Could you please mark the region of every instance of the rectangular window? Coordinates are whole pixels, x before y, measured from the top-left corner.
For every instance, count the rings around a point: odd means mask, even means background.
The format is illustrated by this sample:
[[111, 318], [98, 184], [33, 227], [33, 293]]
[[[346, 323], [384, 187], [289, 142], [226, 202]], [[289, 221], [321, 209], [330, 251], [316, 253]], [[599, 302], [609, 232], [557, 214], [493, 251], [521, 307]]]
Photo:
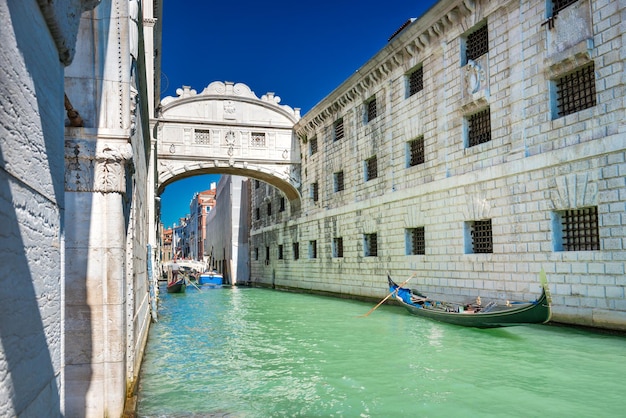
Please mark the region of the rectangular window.
[[472, 250], [473, 253], [493, 253], [492, 230], [492, 224], [491, 220], [479, 220], [471, 223], [471, 228]]
[[283, 197], [280, 198], [279, 212], [281, 212], [285, 211], [285, 198]]
[[488, 44], [488, 28], [486, 22], [485, 24], [472, 33], [467, 36], [466, 41], [466, 57], [465, 64], [470, 60], [474, 60], [487, 53], [489, 49]]
[[310, 241], [309, 242], [309, 258], [313, 259], [317, 258], [317, 242], [314, 240]]
[[255, 189], [258, 189], [260, 186], [260, 181], [258, 180], [254, 180]]
[[292, 245], [293, 257], [294, 260], [298, 260], [300, 258], [299, 255], [299, 244], [298, 242], [294, 242]]
[[316, 154], [318, 150], [318, 146], [317, 137], [313, 137], [309, 142], [309, 154], [311, 155]]
[[283, 250], [283, 246], [284, 245], [280, 244], [278, 246], [278, 259], [282, 260], [284, 257]]
[[554, 228], [556, 236], [555, 239], [555, 249], [558, 251], [591, 251], [600, 249], [599, 226], [597, 207], [589, 207], [585, 208], [565, 210], [565, 211], [556, 212], [556, 224]]
[[194, 131], [194, 139], [196, 144], [210, 144], [210, 130], [206, 130], [196, 129]]
[[340, 140], [344, 138], [344, 127], [343, 118], [340, 118], [335, 122], [333, 127], [334, 133], [334, 141], [336, 141]]
[[407, 93], [407, 97], [409, 97], [424, 89], [423, 88], [423, 68], [424, 67], [420, 66], [407, 75], [408, 86]]
[[377, 117], [377, 107], [376, 98], [374, 97], [370, 99], [365, 103], [365, 123], [367, 123], [371, 121]]
[[254, 260], [257, 261], [259, 260], [259, 251], [258, 247], [255, 247], [254, 250]]
[[373, 233], [371, 234], [364, 234], [364, 256], [369, 257], [373, 257], [378, 256], [377, 234]]
[[552, 3], [552, 16], [556, 16], [559, 12], [567, 7], [572, 4], [576, 3], [579, 0], [553, 0]]
[[265, 147], [266, 143], [265, 137], [265, 133], [252, 132], [251, 135], [251, 146], [254, 147]]
[[342, 258], [343, 256], [343, 238], [341, 237], [336, 237], [338, 238], [333, 238], [333, 245], [332, 250], [334, 259], [335, 258]]
[[423, 164], [425, 160], [424, 153], [424, 138], [423, 136], [412, 140], [407, 143], [408, 154], [408, 167], [414, 166], [419, 164]]
[[377, 172], [377, 158], [378, 157], [374, 156], [365, 161], [365, 181], [368, 181], [374, 179], [378, 177]]
[[255, 218], [256, 220], [260, 220], [260, 208], [256, 207], [258, 208], [255, 208]]
[[491, 138], [490, 112], [490, 108], [487, 108], [467, 118], [468, 126], [468, 148], [482, 143], [489, 142]]
[[270, 260], [270, 247], [268, 246], [266, 246], [266, 251], [265, 260], [268, 261]]
[[557, 109], [558, 117], [565, 116], [596, 105], [596, 96], [595, 79], [594, 62], [575, 71], [556, 80]]
[[407, 255], [425, 255], [425, 227], [418, 227], [416, 228], [410, 228], [406, 230], [406, 251]]
[[272, 214], [272, 207], [271, 202], [267, 204], [267, 216], [271, 216]]
[[318, 191], [319, 187], [317, 182], [311, 184], [311, 197], [315, 203], [316, 202], [317, 202], [319, 198], [319, 194]]
[[343, 191], [344, 189], [344, 173], [345, 172], [342, 171], [334, 173], [334, 191], [336, 192]]

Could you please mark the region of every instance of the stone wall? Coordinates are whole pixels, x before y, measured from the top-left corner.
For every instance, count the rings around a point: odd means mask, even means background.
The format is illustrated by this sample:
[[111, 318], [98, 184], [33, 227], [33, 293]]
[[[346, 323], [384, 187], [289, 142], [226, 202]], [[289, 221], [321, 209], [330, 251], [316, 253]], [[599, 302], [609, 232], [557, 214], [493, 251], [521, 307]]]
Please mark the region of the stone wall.
[[[346, 297], [383, 298], [386, 294], [386, 271], [401, 279], [417, 272], [413, 285], [432, 295], [460, 301], [480, 294], [483, 299], [532, 299], [540, 293], [538, 271], [546, 270], [553, 298], [553, 321], [626, 330], [625, 273], [626, 210], [624, 92], [624, 65], [619, 53], [622, 42], [618, 23], [624, 11], [619, 2], [581, 0], [558, 12], [557, 19], [546, 19], [545, 2], [442, 1], [401, 32], [386, 47], [308, 113], [294, 127], [302, 142], [302, 207], [281, 218], [265, 216], [253, 225], [251, 236], [252, 280], [263, 284], [330, 292]], [[576, 211], [594, 207], [598, 213], [599, 249], [563, 251], [560, 218], [565, 210]], [[590, 64], [594, 64], [595, 105], [558, 117], [557, 81]], [[486, 23], [489, 51], [470, 61], [464, 58], [469, 36]], [[488, 108], [490, 139], [470, 146], [471, 117]], [[477, 221], [490, 221], [491, 251], [484, 253], [474, 251], [472, 233]], [[424, 228], [425, 254], [411, 254], [410, 235], [415, 228]], [[410, 140], [423, 139], [424, 161], [410, 166]], [[411, 95], [407, 93], [410, 75], [421, 67], [424, 88]], [[280, 194], [253, 195], [252, 208], [276, 202]], [[367, 180], [366, 159], [377, 158], [377, 177]], [[377, 237], [377, 255], [368, 257], [366, 235]], [[378, 115], [367, 121], [367, 104], [375, 98]], [[333, 253], [339, 237], [344, 242], [341, 258]], [[344, 190], [337, 190], [336, 174], [343, 172]], [[344, 138], [336, 139], [337, 122], [343, 121]], [[294, 243], [299, 247], [299, 260], [294, 258]], [[254, 260], [255, 247], [260, 249], [260, 259]], [[318, 255], [311, 256], [314, 241]], [[312, 197], [317, 183], [317, 201]], [[267, 260], [265, 246], [271, 249]]]

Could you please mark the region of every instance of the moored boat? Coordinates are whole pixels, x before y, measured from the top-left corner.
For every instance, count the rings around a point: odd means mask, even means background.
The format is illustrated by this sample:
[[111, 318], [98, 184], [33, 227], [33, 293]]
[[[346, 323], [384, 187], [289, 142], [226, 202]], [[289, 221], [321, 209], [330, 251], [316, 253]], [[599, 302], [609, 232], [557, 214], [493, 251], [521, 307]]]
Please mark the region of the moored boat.
[[208, 271], [201, 274], [198, 278], [198, 285], [202, 286], [215, 287], [221, 287], [223, 284], [223, 276], [216, 271]]
[[542, 293], [537, 300], [528, 302], [508, 302], [499, 304], [493, 300], [483, 306], [479, 296], [475, 303], [463, 304], [432, 300], [419, 292], [397, 285], [388, 274], [389, 289], [393, 297], [413, 315], [419, 316], [439, 321], [463, 326], [481, 328], [491, 328], [512, 326], [528, 324], [540, 324], [549, 321], [551, 314], [551, 300], [543, 270], [541, 276]]
[[182, 277], [181, 278], [168, 284], [167, 287], [167, 292], [170, 293], [181, 293], [185, 292], [186, 284], [185, 279], [186, 278]]

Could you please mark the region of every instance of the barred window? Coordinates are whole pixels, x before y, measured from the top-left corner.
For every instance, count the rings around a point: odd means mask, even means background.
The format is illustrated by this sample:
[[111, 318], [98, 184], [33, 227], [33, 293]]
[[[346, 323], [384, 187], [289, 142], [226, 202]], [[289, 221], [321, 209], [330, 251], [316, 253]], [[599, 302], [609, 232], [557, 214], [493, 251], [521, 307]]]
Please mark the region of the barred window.
[[338, 119], [334, 124], [334, 141], [336, 141], [340, 140], [344, 138], [344, 127], [343, 118]]
[[579, 0], [553, 0], [552, 3], [552, 16], [556, 16], [559, 12], [567, 7], [572, 4], [576, 3]]
[[488, 52], [488, 28], [486, 23], [475, 31], [467, 36], [466, 43], [466, 58], [465, 62], [466, 64], [469, 60], [473, 60], [483, 55]]
[[410, 228], [406, 230], [407, 255], [425, 255], [425, 227], [418, 227], [416, 228]]
[[318, 146], [317, 137], [313, 137], [309, 142], [309, 149], [310, 155], [316, 154], [318, 150]]
[[315, 203], [316, 202], [317, 202], [319, 198], [318, 189], [318, 183], [316, 182], [311, 184], [311, 197]]
[[424, 153], [424, 138], [423, 136], [412, 140], [408, 142], [407, 146], [409, 154], [408, 163], [408, 167], [414, 166], [419, 164], [423, 164], [425, 160]]
[[313, 259], [317, 258], [317, 244], [316, 240], [311, 240], [313, 241], [309, 241], [309, 258]]
[[378, 256], [377, 233], [373, 233], [371, 234], [364, 234], [364, 255], [367, 257], [373, 257]]
[[376, 98], [374, 97], [367, 101], [366, 104], [366, 112], [365, 116], [366, 118], [365, 122], [367, 123], [371, 121], [377, 117], [377, 107]]
[[481, 220], [472, 222], [471, 229], [472, 247], [473, 253], [493, 253], [492, 230], [492, 223], [490, 219], [488, 220]]
[[586, 208], [566, 210], [557, 213], [557, 218], [560, 228], [560, 233], [561, 243], [557, 238], [557, 250], [570, 251], [588, 251], [600, 249], [599, 232], [599, 225], [597, 207], [588, 207]]
[[279, 244], [278, 247], [278, 259], [282, 260], [284, 257], [283, 249], [283, 245], [281, 244]]
[[344, 190], [344, 173], [345, 172], [342, 171], [334, 173], [334, 191], [337, 192]]
[[254, 147], [265, 147], [266, 143], [265, 137], [265, 133], [252, 132], [251, 137], [251, 146]]
[[572, 73], [559, 78], [556, 82], [557, 105], [558, 117], [565, 116], [596, 105], [595, 73], [594, 68], [594, 61]]
[[491, 138], [490, 112], [490, 108], [486, 108], [486, 109], [468, 117], [468, 146], [471, 147], [482, 143], [489, 142]]
[[205, 130], [197, 129], [195, 130], [194, 131], [194, 140], [196, 144], [210, 144], [210, 130]]
[[285, 198], [283, 197], [280, 198], [279, 212], [281, 212], [285, 211]]
[[299, 243], [297, 242], [293, 242], [292, 245], [293, 256], [294, 260], [298, 260], [300, 258], [299, 255]]
[[333, 238], [333, 249], [332, 247], [333, 253], [333, 257], [336, 258], [342, 258], [343, 256], [343, 238], [341, 237], [336, 237], [338, 238]]
[[378, 157], [374, 156], [365, 161], [366, 170], [365, 175], [366, 173], [366, 179], [364, 180], [368, 181], [377, 178], [377, 158]]
[[423, 68], [424, 67], [421, 66], [413, 71], [407, 76], [408, 82], [408, 92], [407, 97], [409, 97], [424, 89], [423, 88]]

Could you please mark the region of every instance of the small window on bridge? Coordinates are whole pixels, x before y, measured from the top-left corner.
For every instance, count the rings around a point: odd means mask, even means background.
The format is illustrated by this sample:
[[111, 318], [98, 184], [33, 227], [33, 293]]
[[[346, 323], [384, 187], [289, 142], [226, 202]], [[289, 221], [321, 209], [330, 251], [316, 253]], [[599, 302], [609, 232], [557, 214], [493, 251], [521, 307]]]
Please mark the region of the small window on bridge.
[[251, 137], [251, 146], [254, 147], [264, 147], [266, 146], [266, 142], [265, 133], [252, 132]]

